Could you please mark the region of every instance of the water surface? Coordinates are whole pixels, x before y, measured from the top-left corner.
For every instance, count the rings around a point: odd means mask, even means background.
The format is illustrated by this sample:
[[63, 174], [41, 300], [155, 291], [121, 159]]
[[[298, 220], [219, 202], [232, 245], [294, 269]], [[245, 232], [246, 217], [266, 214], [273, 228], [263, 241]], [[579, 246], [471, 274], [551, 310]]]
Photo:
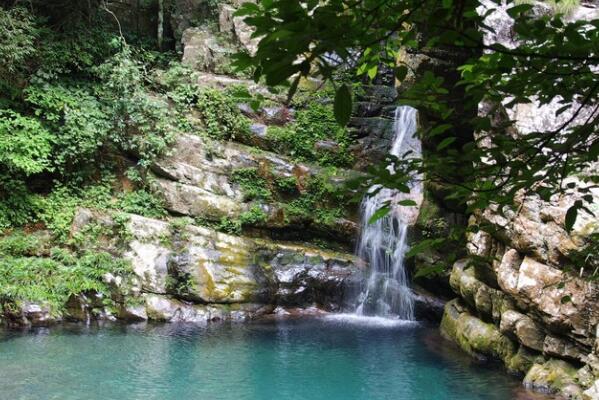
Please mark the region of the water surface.
[[316, 319], [202, 327], [178, 324], [166, 325], [111, 325], [99, 327], [72, 325], [26, 331], [0, 331], [0, 399], [13, 400], [80, 400], [136, 399], [145, 400], [235, 400], [280, 399], [368, 400], [385, 399], [403, 400], [442, 399], [468, 400], [547, 399], [523, 390], [516, 378], [509, 376], [499, 367], [476, 365], [439, 337], [436, 329], [413, 324], [389, 323], [381, 319], [357, 320], [336, 317], [331, 319]]

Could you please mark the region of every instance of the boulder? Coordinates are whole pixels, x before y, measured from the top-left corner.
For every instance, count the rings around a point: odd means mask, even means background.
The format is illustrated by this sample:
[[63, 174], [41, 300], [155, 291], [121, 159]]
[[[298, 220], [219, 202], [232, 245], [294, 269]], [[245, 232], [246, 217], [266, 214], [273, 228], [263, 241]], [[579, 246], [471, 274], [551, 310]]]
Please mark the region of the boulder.
[[514, 249], [509, 249], [505, 254], [497, 270], [498, 282], [502, 290], [514, 298], [520, 307], [533, 313], [542, 321], [554, 330], [564, 332], [570, 331], [579, 336], [592, 336], [593, 328], [599, 320], [599, 309], [595, 301], [597, 294], [596, 284], [574, 277], [568, 276], [560, 270], [537, 261], [530, 257], [523, 257]]
[[254, 55], [257, 50], [259, 40], [256, 38], [251, 38], [255, 30], [245, 23], [243, 17], [238, 17], [234, 15], [237, 9], [235, 6], [224, 4], [219, 7], [219, 31], [228, 34], [244, 49], [251, 55]]
[[530, 368], [523, 381], [525, 387], [547, 393], [555, 393], [570, 399], [582, 399], [582, 390], [576, 379], [577, 371], [575, 367], [562, 360], [552, 359], [542, 364], [536, 363]]
[[585, 359], [586, 353], [578, 346], [573, 341], [551, 335], [547, 335], [544, 340], [542, 350], [545, 355], [577, 361], [581, 361]]
[[227, 65], [230, 54], [232, 54], [232, 50], [223, 46], [216, 36], [207, 28], [200, 28], [195, 27], [188, 28], [183, 32], [181, 41], [183, 46], [183, 53], [182, 62], [199, 71], [210, 72], [219, 72], [223, 66]]

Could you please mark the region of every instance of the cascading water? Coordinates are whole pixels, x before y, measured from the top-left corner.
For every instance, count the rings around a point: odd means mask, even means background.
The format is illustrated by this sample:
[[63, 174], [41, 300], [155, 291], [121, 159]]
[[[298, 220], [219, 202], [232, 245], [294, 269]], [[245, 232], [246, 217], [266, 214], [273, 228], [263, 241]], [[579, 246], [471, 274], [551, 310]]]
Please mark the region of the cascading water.
[[[397, 203], [408, 198], [420, 205], [422, 197], [421, 183], [415, 178], [410, 185], [410, 193], [408, 194], [385, 188], [372, 195], [365, 196], [361, 206], [361, 234], [357, 247], [357, 255], [370, 265], [369, 276], [365, 282], [357, 301], [356, 314], [410, 320], [414, 320], [414, 299], [409, 284], [408, 276], [404, 264], [405, 255], [408, 251], [407, 238], [408, 227], [414, 224], [418, 214], [418, 207], [401, 206]], [[421, 143], [415, 135], [417, 127], [417, 110], [408, 106], [400, 106], [395, 110], [394, 127], [394, 137], [390, 154], [399, 158], [411, 151], [407, 157], [419, 157], [421, 153]], [[387, 215], [373, 223], [368, 223], [372, 216], [385, 204], [389, 204], [391, 210]], [[368, 192], [378, 190], [379, 186], [372, 186]]]

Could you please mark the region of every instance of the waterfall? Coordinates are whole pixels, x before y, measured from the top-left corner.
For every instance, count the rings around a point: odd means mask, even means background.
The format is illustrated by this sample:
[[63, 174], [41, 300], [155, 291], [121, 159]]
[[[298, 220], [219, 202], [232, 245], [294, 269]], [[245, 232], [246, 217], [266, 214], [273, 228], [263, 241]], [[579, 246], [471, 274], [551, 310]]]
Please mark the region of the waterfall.
[[[417, 180], [413, 180], [410, 185], [410, 194], [401, 193], [395, 190], [384, 188], [374, 195], [365, 195], [361, 207], [361, 232], [356, 252], [358, 256], [370, 265], [368, 277], [364, 283], [357, 301], [356, 315], [370, 315], [407, 320], [414, 320], [414, 300], [404, 262], [408, 249], [407, 239], [408, 227], [414, 224], [418, 214], [418, 208], [398, 205], [400, 200], [411, 199], [420, 205], [422, 197], [421, 183]], [[421, 145], [419, 139], [415, 137], [417, 110], [408, 106], [400, 106], [395, 110], [394, 125], [394, 136], [390, 154], [399, 158], [411, 150], [409, 157], [419, 157], [421, 153]], [[386, 216], [371, 224], [369, 221], [376, 211], [386, 204], [390, 204], [391, 210]], [[380, 188], [375, 185], [369, 189], [369, 193]], [[391, 165], [389, 171], [394, 172]]]

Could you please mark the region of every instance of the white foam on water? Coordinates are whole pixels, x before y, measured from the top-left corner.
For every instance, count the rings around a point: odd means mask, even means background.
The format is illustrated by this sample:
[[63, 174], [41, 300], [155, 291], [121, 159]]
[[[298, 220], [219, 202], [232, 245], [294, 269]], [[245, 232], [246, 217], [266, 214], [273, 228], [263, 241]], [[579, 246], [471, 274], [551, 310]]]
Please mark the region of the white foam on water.
[[341, 314], [332, 314], [324, 316], [323, 319], [343, 324], [364, 326], [373, 327], [389, 327], [387, 328], [402, 327], [417, 326], [419, 323], [413, 320], [408, 320], [396, 318], [390, 318], [378, 316], [369, 316], [346, 313]]

